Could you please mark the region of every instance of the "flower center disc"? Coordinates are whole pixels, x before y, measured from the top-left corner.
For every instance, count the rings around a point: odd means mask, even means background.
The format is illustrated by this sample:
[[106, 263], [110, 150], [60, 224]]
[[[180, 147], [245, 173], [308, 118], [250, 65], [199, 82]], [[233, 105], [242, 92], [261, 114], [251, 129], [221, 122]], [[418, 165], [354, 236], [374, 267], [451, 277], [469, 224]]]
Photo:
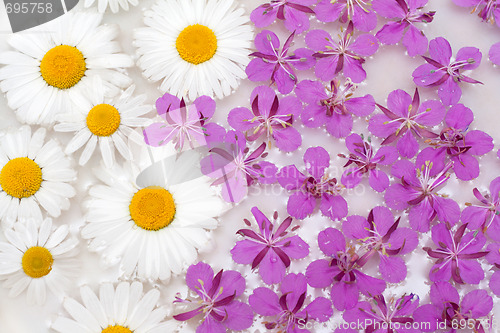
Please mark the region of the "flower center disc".
[[32, 278], [39, 278], [47, 275], [51, 271], [53, 262], [54, 261], [52, 255], [46, 248], [37, 246], [28, 249], [24, 254], [22, 258], [22, 267], [25, 273]]
[[86, 119], [87, 126], [90, 131], [95, 135], [100, 136], [109, 136], [115, 132], [118, 128], [120, 124], [121, 120], [120, 115], [118, 111], [114, 106], [107, 104], [100, 104], [93, 107], [89, 112]]
[[151, 186], [140, 190], [134, 194], [134, 195], [129, 206], [130, 215], [135, 224], [143, 229], [151, 231], [157, 231], [169, 225], [173, 221], [176, 210], [175, 204], [172, 196], [170, 192], [163, 188], [155, 186]]
[[34, 161], [26, 157], [21, 157], [10, 160], [0, 171], [0, 187], [9, 195], [20, 199], [29, 197], [35, 194], [40, 188], [42, 181], [42, 170]]
[[42, 59], [40, 66], [41, 75], [48, 85], [61, 89], [67, 89], [72, 87], [78, 83], [84, 75], [87, 70], [84, 55], [75, 47], [64, 45], [59, 45], [49, 50]]
[[217, 48], [217, 39], [214, 32], [209, 28], [203, 25], [195, 24], [187, 27], [178, 35], [176, 42], [176, 47], [179, 54], [182, 59], [192, 64], [197, 65], [210, 60], [215, 55]]
[[129, 329], [120, 325], [115, 325], [113, 326], [108, 326], [107, 328], [103, 329], [101, 333], [131, 333], [133, 332]]

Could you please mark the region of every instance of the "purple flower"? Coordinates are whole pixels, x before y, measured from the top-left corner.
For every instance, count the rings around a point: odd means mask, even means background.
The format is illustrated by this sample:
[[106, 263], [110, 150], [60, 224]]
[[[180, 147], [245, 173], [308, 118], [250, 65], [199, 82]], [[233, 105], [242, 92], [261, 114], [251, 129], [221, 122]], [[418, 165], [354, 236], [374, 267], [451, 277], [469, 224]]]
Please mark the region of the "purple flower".
[[353, 188], [359, 184], [364, 174], [368, 174], [369, 184], [376, 192], [383, 192], [389, 185], [389, 178], [385, 172], [377, 169], [377, 164], [386, 165], [390, 165], [394, 163], [398, 157], [398, 153], [395, 147], [389, 146], [382, 147], [375, 153], [369, 136], [367, 142], [360, 135], [354, 133], [346, 138], [346, 146], [351, 153], [348, 157], [339, 153], [339, 157], [348, 158], [348, 160], [344, 167], [354, 165], [344, 171], [341, 179], [342, 183], [348, 188]]
[[156, 106], [158, 114], [164, 121], [163, 123], [154, 123], [148, 126], [143, 132], [146, 144], [156, 147], [161, 146], [169, 142], [174, 142], [177, 150], [182, 150], [186, 141], [188, 142], [190, 147], [194, 149], [194, 141], [199, 145], [207, 145], [220, 139], [224, 132], [222, 127], [214, 123], [206, 123], [213, 116], [216, 106], [215, 100], [207, 96], [198, 97], [188, 108], [186, 105], [184, 99], [179, 100], [176, 96], [166, 93], [156, 101]]
[[459, 220], [460, 214], [460, 209], [457, 203], [453, 200], [445, 196], [438, 193], [439, 188], [446, 183], [450, 176], [448, 172], [452, 166], [451, 162], [443, 168], [437, 167], [433, 165], [432, 161], [426, 161], [422, 164], [415, 165], [407, 160], [396, 161], [392, 168], [392, 175], [401, 179], [401, 184], [393, 184], [386, 190], [385, 197], [386, 205], [392, 209], [405, 209], [409, 207], [409, 218], [410, 226], [415, 230], [421, 232], [427, 232], [430, 228], [430, 224], [437, 217], [440, 221], [447, 222], [453, 225]]
[[338, 229], [328, 228], [318, 234], [318, 242], [320, 250], [332, 259], [322, 259], [314, 261], [308, 266], [306, 272], [307, 282], [311, 287], [318, 288], [325, 288], [332, 285], [331, 292], [332, 301], [336, 309], [341, 311], [354, 308], [358, 302], [358, 297], [360, 292], [367, 296], [381, 294], [385, 289], [386, 285], [384, 281], [369, 276], [358, 270], [362, 267], [358, 264], [359, 257], [350, 245], [347, 249], [345, 237]]
[[495, 64], [500, 66], [500, 42], [492, 45], [489, 51], [489, 58], [491, 62]]
[[468, 127], [473, 120], [473, 114], [470, 109], [461, 104], [456, 104], [449, 109], [445, 117], [446, 126], [441, 132], [439, 137], [427, 141], [433, 148], [429, 147], [424, 149], [419, 155], [422, 160], [428, 159], [432, 159], [436, 166], [439, 164], [444, 166], [447, 154], [450, 158], [450, 160], [454, 162], [453, 167], [456, 177], [462, 180], [471, 180], [479, 176], [479, 163], [474, 156], [483, 155], [494, 149], [493, 140], [488, 134], [478, 130], [468, 131]]
[[237, 330], [243, 330], [248, 328], [252, 325], [253, 319], [253, 312], [249, 305], [235, 300], [235, 298], [244, 292], [246, 283], [241, 274], [235, 271], [219, 271], [214, 278], [214, 273], [211, 267], [207, 264], [201, 262], [195, 265], [192, 265], [188, 268], [186, 276], [186, 285], [199, 296], [200, 302], [194, 302], [188, 299], [184, 300], [177, 296], [174, 302], [179, 303], [197, 304], [199, 305], [196, 309], [173, 316], [177, 321], [186, 321], [200, 314], [203, 314], [203, 321], [196, 331], [197, 333], [212, 332], [223, 333], [226, 329]]
[[362, 57], [372, 56], [378, 50], [378, 43], [376, 38], [369, 34], [363, 34], [358, 36], [356, 40], [352, 41], [353, 35], [353, 23], [350, 21], [343, 37], [337, 42], [333, 40], [329, 33], [321, 29], [310, 31], [306, 37], [306, 45], [317, 52], [313, 55], [317, 60], [315, 71], [315, 75], [320, 79], [324, 81], [330, 81], [338, 75], [343, 70], [344, 77], [349, 78], [355, 83], [359, 83], [366, 79], [366, 73], [362, 66], [365, 61]]
[[335, 178], [329, 179], [327, 174], [325, 174], [325, 169], [329, 167], [330, 161], [330, 157], [327, 151], [321, 147], [313, 147], [308, 149], [304, 155], [304, 162], [306, 166], [307, 176], [299, 171], [295, 165], [289, 165], [281, 169], [277, 175], [278, 182], [284, 189], [295, 192], [288, 198], [287, 210], [290, 215], [298, 219], [303, 219], [314, 212], [317, 201], [320, 201], [320, 209], [323, 214], [333, 220], [337, 219], [341, 219], [347, 216], [348, 210], [347, 202], [340, 194], [342, 187]]
[[474, 7], [471, 13], [478, 12], [478, 16], [484, 21], [487, 22], [496, 23], [499, 28], [500, 26], [500, 8], [499, 4], [497, 0], [452, 0], [457, 5], [463, 7]]
[[360, 241], [365, 252], [358, 261], [358, 265], [364, 265], [373, 255], [378, 254], [380, 259], [379, 270], [384, 280], [391, 283], [395, 283], [400, 282], [406, 278], [407, 270], [404, 260], [399, 255], [410, 253], [417, 247], [418, 239], [417, 233], [408, 228], [398, 228], [400, 217], [395, 221], [392, 213], [388, 208], [381, 206], [377, 206], [370, 211], [367, 219], [361, 216], [356, 215], [348, 216], [342, 227], [343, 232], [346, 237]]
[[[375, 295], [369, 301], [359, 302], [355, 308], [345, 311], [342, 318], [348, 323], [369, 323], [364, 328], [364, 332], [391, 333], [402, 333], [419, 332], [418, 330], [412, 329], [407, 329], [406, 324], [410, 327], [414, 320], [410, 317], [419, 304], [419, 300], [418, 296], [414, 294], [400, 296], [396, 301], [393, 297], [386, 303], [383, 295]], [[394, 329], [399, 326], [401, 328]]]
[[289, 152], [296, 150], [302, 144], [302, 138], [300, 134], [296, 129], [292, 127], [294, 121], [300, 114], [302, 109], [302, 105], [299, 99], [291, 96], [285, 97], [280, 101], [272, 88], [265, 86], [259, 86], [254, 89], [251, 95], [252, 107], [252, 112], [247, 108], [243, 107], [232, 109], [228, 116], [228, 121], [231, 126], [237, 130], [242, 131], [247, 133], [247, 140], [253, 141], [263, 136], [268, 140], [269, 148], [271, 145], [271, 137], [275, 142], [276, 146], [282, 151]]
[[[287, 231], [292, 222], [292, 217], [287, 217], [281, 224], [277, 225], [278, 215], [276, 211], [274, 215], [274, 224], [256, 207], [252, 207], [251, 211], [255, 218], [260, 232], [257, 233], [249, 229], [240, 229], [237, 233], [246, 238], [237, 242], [231, 252], [234, 261], [240, 264], [251, 264], [254, 270], [258, 265], [260, 275], [266, 284], [280, 283], [284, 277], [292, 259], [301, 259], [305, 257], [309, 254], [309, 245], [296, 235], [290, 235]], [[250, 226], [249, 220], [244, 221]]]
[[[491, 296], [484, 290], [479, 289], [471, 291], [464, 296], [460, 303], [460, 296], [456, 289], [448, 282], [436, 282], [431, 287], [430, 295], [431, 303], [421, 306], [414, 311], [413, 315], [414, 321], [420, 323], [419, 327], [422, 332], [433, 332], [437, 330], [441, 331], [444, 326], [449, 333], [455, 333], [459, 330], [467, 328], [467, 332], [485, 332], [482, 323], [486, 323], [487, 319], [477, 320], [488, 315], [493, 307], [493, 301]], [[473, 330], [470, 329], [473, 325]]]
[[481, 61], [482, 55], [479, 49], [474, 47], [463, 47], [458, 52], [455, 61], [451, 61], [452, 51], [450, 44], [445, 38], [439, 37], [430, 41], [429, 46], [429, 51], [430, 57], [423, 56], [427, 63], [416, 68], [412, 75], [416, 86], [439, 87], [438, 94], [442, 102], [446, 105], [453, 105], [459, 102], [462, 92], [458, 83], [463, 81], [469, 83], [482, 83], [462, 74], [463, 70], [472, 70], [478, 67]]
[[492, 264], [497, 269], [490, 278], [489, 282], [489, 286], [495, 295], [500, 296], [500, 243], [492, 243], [488, 245], [487, 249], [489, 252], [485, 257], [491, 265]]
[[384, 138], [383, 145], [397, 141], [397, 148], [402, 157], [412, 158], [419, 151], [419, 145], [416, 138], [436, 138], [438, 135], [430, 131], [432, 127], [441, 123], [446, 112], [445, 108], [439, 101], [433, 100], [424, 101], [421, 105], [418, 89], [416, 89], [412, 100], [409, 94], [402, 90], [398, 89], [391, 92], [388, 97], [387, 104], [387, 108], [377, 104], [383, 113], [372, 116], [369, 122], [368, 130], [376, 136]]
[[406, 47], [409, 56], [413, 57], [417, 55], [422, 55], [427, 51], [428, 41], [422, 30], [418, 29], [415, 24], [418, 23], [428, 23], [432, 22], [435, 11], [423, 12], [422, 8], [427, 4], [428, 0], [373, 0], [373, 10], [383, 17], [396, 20], [385, 25], [377, 32], [376, 36], [381, 43], [386, 44], [397, 44], [402, 38], [402, 44]]
[[319, 21], [326, 22], [332, 22], [339, 19], [342, 24], [352, 20], [355, 28], [362, 31], [368, 32], [375, 28], [377, 23], [377, 16], [371, 9], [371, 0], [342, 0], [336, 1], [326, 0], [322, 0], [315, 6], [316, 16]]
[[500, 177], [496, 177], [490, 184], [490, 194], [481, 194], [477, 188], [472, 189], [474, 195], [481, 204], [473, 205], [470, 203], [466, 203], [466, 208], [462, 211], [461, 219], [463, 223], [467, 223], [467, 227], [471, 230], [475, 230], [480, 229], [484, 232], [488, 231], [488, 234], [493, 240], [500, 241], [500, 182]]
[[250, 16], [256, 27], [261, 28], [266, 27], [273, 23], [277, 18], [284, 21], [285, 27], [291, 32], [299, 34], [309, 29], [310, 24], [308, 14], [314, 14], [314, 11], [309, 7], [316, 3], [317, 0], [271, 0], [270, 2], [262, 5], [253, 10]]
[[307, 295], [307, 288], [306, 279], [303, 274], [288, 274], [283, 280], [280, 287], [281, 295], [279, 296], [273, 291], [267, 288], [263, 287], [256, 288], [249, 297], [249, 303], [255, 312], [263, 316], [270, 317], [275, 317], [264, 322], [265, 326], [268, 330], [277, 329], [281, 332], [292, 333], [302, 333], [311, 332], [301, 327], [306, 327], [307, 322], [313, 319], [319, 322], [326, 322], [333, 314], [331, 302], [327, 299], [323, 297], [318, 297], [303, 309]]
[[453, 236], [449, 226], [444, 223], [440, 223], [432, 228], [432, 240], [438, 246], [437, 250], [426, 247], [422, 248], [427, 252], [430, 257], [437, 259], [429, 274], [430, 280], [434, 282], [439, 281], [448, 281], [451, 277], [456, 282], [462, 284], [466, 283], [471, 284], [478, 284], [484, 277], [483, 269], [476, 259], [483, 257], [488, 253], [481, 251], [486, 243], [485, 237], [480, 232], [470, 232], [464, 235], [467, 225], [463, 224], [459, 227]]
[[313, 56], [313, 51], [303, 48], [296, 49], [294, 55], [287, 55], [294, 39], [295, 33], [291, 33], [280, 52], [280, 40], [274, 32], [268, 30], [264, 30], [257, 35], [255, 39], [255, 46], [258, 51], [249, 55], [257, 57], [248, 64], [246, 69], [246, 73], [251, 81], [266, 81], [271, 80], [271, 84], [276, 83], [278, 90], [281, 94], [287, 94], [291, 92], [297, 83], [297, 78], [292, 66], [299, 70], [306, 70], [314, 66], [315, 60]]
[[276, 180], [277, 167], [273, 164], [267, 161], [261, 160], [267, 156], [265, 152], [266, 144], [262, 143], [258, 148], [251, 152], [243, 135], [241, 132], [229, 131], [225, 137], [222, 147], [215, 147], [210, 150], [211, 154], [201, 160], [201, 170], [203, 174], [216, 179], [212, 184], [213, 186], [222, 184], [222, 196], [228, 202], [239, 202], [245, 197], [248, 187], [257, 182], [264, 184], [273, 184]]
[[305, 108], [301, 115], [302, 122], [308, 127], [314, 128], [325, 125], [328, 132], [333, 136], [338, 138], [347, 136], [351, 133], [353, 124], [352, 114], [361, 117], [367, 116], [373, 112], [375, 108], [375, 102], [372, 96], [368, 94], [361, 97], [352, 97], [357, 86], [348, 79], [342, 86], [339, 79], [335, 79], [330, 82], [330, 85], [325, 87], [321, 81], [303, 80], [297, 85], [295, 92], [301, 101], [308, 104]]

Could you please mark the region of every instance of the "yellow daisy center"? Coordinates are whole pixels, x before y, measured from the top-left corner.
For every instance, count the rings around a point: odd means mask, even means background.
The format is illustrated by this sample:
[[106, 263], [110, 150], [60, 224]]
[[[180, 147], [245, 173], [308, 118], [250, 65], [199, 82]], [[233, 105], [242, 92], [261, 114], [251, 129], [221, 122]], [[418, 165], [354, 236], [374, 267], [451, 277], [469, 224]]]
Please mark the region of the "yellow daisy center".
[[38, 164], [27, 157], [20, 157], [11, 160], [0, 170], [0, 185], [5, 192], [9, 195], [20, 199], [29, 197], [35, 194], [40, 188], [42, 181], [42, 171]]
[[107, 328], [103, 329], [101, 333], [134, 333], [128, 328], [124, 327], [120, 325], [115, 325], [113, 326], [108, 326]]
[[140, 190], [134, 194], [134, 195], [129, 206], [130, 215], [135, 224], [143, 229], [151, 231], [157, 231], [168, 226], [174, 219], [176, 208], [173, 198], [170, 192], [161, 187], [156, 186], [152, 186]]
[[30, 276], [32, 278], [40, 278], [49, 274], [52, 269], [53, 259], [52, 254], [46, 248], [37, 246], [28, 249], [24, 254], [22, 258], [22, 267], [26, 275]]
[[67, 89], [76, 85], [83, 77], [87, 69], [84, 56], [76, 47], [65, 45], [59, 45], [49, 50], [42, 59], [40, 66], [41, 75], [48, 85], [61, 89]]
[[217, 48], [217, 39], [214, 32], [209, 28], [203, 25], [195, 24], [187, 27], [178, 35], [176, 42], [176, 47], [179, 54], [182, 59], [190, 63], [197, 65], [210, 60], [215, 55]]
[[107, 104], [100, 104], [93, 107], [89, 112], [86, 119], [87, 126], [90, 131], [95, 135], [100, 136], [109, 136], [113, 134], [118, 128], [120, 124], [121, 120], [120, 115], [118, 111], [114, 106]]

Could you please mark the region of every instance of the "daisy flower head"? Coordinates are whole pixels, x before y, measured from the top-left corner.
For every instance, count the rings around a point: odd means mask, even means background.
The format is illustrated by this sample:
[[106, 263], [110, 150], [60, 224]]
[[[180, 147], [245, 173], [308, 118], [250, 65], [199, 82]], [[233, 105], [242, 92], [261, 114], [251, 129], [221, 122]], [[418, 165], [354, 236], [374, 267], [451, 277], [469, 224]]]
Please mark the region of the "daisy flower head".
[[120, 10], [120, 6], [124, 11], [129, 11], [129, 4], [133, 6], [137, 6], [139, 2], [138, 0], [84, 0], [84, 8], [88, 8], [94, 5], [95, 2], [97, 2], [97, 8], [99, 13], [103, 13], [107, 10], [108, 6], [112, 13], [116, 13]]
[[102, 15], [95, 13], [69, 13], [54, 21], [51, 31], [29, 34], [13, 34], [8, 41], [10, 46], [16, 50], [0, 53], [0, 65], [4, 65], [0, 70], [0, 89], [6, 93], [8, 105], [15, 110], [19, 121], [23, 123], [34, 124], [50, 125], [54, 122], [56, 113], [65, 112], [72, 109], [71, 100], [81, 95], [83, 89], [92, 83], [91, 77], [97, 75], [102, 78], [108, 94], [116, 94], [119, 87], [123, 88], [129, 86], [131, 82], [130, 78], [122, 72], [123, 68], [132, 66], [133, 62], [129, 56], [121, 53], [118, 43], [112, 40], [119, 34], [118, 25], [101, 25]]
[[23, 126], [16, 131], [7, 133], [0, 140], [0, 219], [5, 226], [9, 227], [17, 220], [32, 218], [42, 220], [42, 213], [40, 207], [53, 217], [57, 217], [61, 214], [61, 210], [69, 209], [69, 199], [75, 195], [75, 189], [68, 183], [75, 179], [76, 173], [70, 166], [70, 162], [57, 142], [52, 139], [44, 143], [46, 131], [43, 127], [32, 133], [31, 128], [27, 126]]
[[119, 95], [109, 99], [104, 96], [101, 78], [95, 77], [93, 87], [82, 94], [83, 98], [76, 98], [75, 112], [71, 114], [61, 114], [57, 119], [59, 123], [54, 126], [54, 130], [62, 132], [74, 132], [75, 136], [71, 140], [66, 147], [65, 153], [70, 154], [85, 146], [79, 158], [79, 165], [86, 164], [94, 152], [98, 143], [105, 166], [110, 168], [114, 162], [114, 149], [118, 150], [121, 156], [127, 160], [132, 158], [131, 152], [127, 144], [128, 138], [139, 144], [143, 142], [142, 135], [132, 128], [147, 125], [148, 119], [139, 117], [152, 110], [152, 106], [144, 104], [146, 95], [133, 96], [135, 86], [131, 86]]
[[4, 280], [3, 287], [10, 289], [9, 296], [16, 297], [27, 288], [27, 302], [31, 304], [44, 305], [46, 298], [47, 286], [53, 294], [61, 295], [68, 283], [76, 276], [77, 262], [75, 258], [78, 241], [68, 236], [69, 232], [68, 226], [64, 225], [54, 228], [51, 219], [47, 218], [40, 223], [39, 220], [29, 219], [24, 223], [17, 223], [14, 228], [5, 230], [5, 236], [8, 242], [0, 242], [0, 279]]
[[144, 294], [142, 283], [136, 281], [132, 283], [122, 282], [115, 287], [110, 283], [104, 283], [99, 287], [99, 297], [87, 286], [80, 287], [81, 303], [71, 298], [65, 299], [63, 306], [73, 319], [60, 316], [53, 322], [52, 327], [55, 331], [62, 333], [85, 332], [108, 333], [149, 333], [172, 332], [178, 326], [172, 321], [163, 321], [168, 311], [165, 307], [157, 307], [160, 293], [157, 289], [153, 289]]
[[145, 12], [145, 23], [147, 27], [135, 30], [135, 44], [138, 48], [138, 65], [142, 68], [144, 76], [153, 81], [162, 81], [159, 89], [163, 92], [168, 92], [179, 97], [187, 96], [191, 101], [202, 95], [215, 96], [221, 98], [230, 94], [232, 90], [238, 87], [240, 79], [247, 78], [244, 69], [249, 61], [248, 55], [253, 35], [248, 17], [244, 16], [244, 8], [237, 8], [237, 3], [233, 0], [159, 0], [151, 10]]
[[[90, 190], [91, 199], [88, 203], [87, 223], [82, 230], [82, 238], [91, 240], [88, 247], [93, 251], [102, 251], [104, 259], [111, 262], [120, 260], [120, 266], [126, 276], [135, 275], [141, 278], [167, 280], [172, 273], [178, 274], [188, 265], [194, 262], [197, 256], [197, 249], [203, 248], [209, 241], [209, 231], [217, 227], [216, 217], [222, 212], [222, 202], [216, 194], [209, 181], [199, 170], [199, 158], [193, 154], [179, 154], [177, 159], [169, 158], [160, 161], [145, 170], [130, 164], [125, 169], [115, 165], [114, 169], [98, 169], [96, 174], [105, 184], [93, 186]], [[200, 174], [198, 178], [186, 177], [194, 174]], [[133, 172], [132, 167], [138, 169]], [[191, 158], [195, 156], [198, 160]]]

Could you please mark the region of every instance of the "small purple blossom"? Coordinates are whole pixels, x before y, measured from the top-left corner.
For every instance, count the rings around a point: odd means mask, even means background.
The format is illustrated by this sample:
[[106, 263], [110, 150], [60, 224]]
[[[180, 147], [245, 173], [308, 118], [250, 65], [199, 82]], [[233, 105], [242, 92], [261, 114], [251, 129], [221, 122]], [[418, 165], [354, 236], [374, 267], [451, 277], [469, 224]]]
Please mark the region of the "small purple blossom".
[[268, 141], [268, 146], [271, 147], [271, 139], [273, 139], [277, 147], [282, 151], [289, 152], [296, 150], [302, 144], [302, 138], [299, 132], [293, 126], [294, 121], [300, 114], [303, 106], [297, 97], [289, 96], [283, 98], [279, 100], [274, 90], [266, 86], [259, 86], [254, 89], [251, 95], [252, 110], [242, 107], [231, 110], [228, 116], [228, 122], [235, 129], [246, 133], [246, 137], [248, 141], [252, 141], [256, 140], [262, 136]]
[[287, 210], [290, 215], [298, 219], [303, 219], [313, 213], [318, 201], [320, 201], [320, 209], [323, 214], [333, 220], [337, 219], [341, 219], [347, 216], [348, 210], [347, 202], [341, 195], [342, 186], [338, 184], [335, 178], [329, 178], [325, 171], [330, 166], [330, 157], [327, 151], [321, 147], [313, 147], [307, 149], [304, 155], [304, 161], [307, 171], [307, 175], [299, 171], [295, 165], [289, 165], [284, 167], [278, 172], [277, 177], [278, 181], [283, 188], [294, 193], [289, 197], [287, 205]]
[[398, 228], [400, 219], [399, 217], [395, 222], [392, 212], [387, 208], [382, 206], [377, 206], [370, 211], [367, 219], [358, 215], [349, 216], [343, 224], [342, 229], [345, 236], [349, 238], [358, 240], [362, 245], [363, 253], [358, 261], [358, 265], [362, 266], [373, 256], [377, 254], [380, 259], [379, 270], [384, 280], [391, 283], [401, 282], [406, 278], [407, 270], [404, 260], [400, 256], [411, 252], [417, 247], [418, 239], [416, 232], [408, 228]]
[[499, 66], [500, 66], [500, 42], [492, 45], [489, 51], [489, 58], [491, 62]]
[[306, 274], [307, 282], [311, 287], [318, 288], [325, 288], [332, 285], [331, 292], [332, 301], [336, 309], [341, 311], [354, 308], [358, 302], [359, 292], [367, 296], [381, 294], [385, 289], [386, 285], [384, 281], [367, 275], [360, 271], [359, 257], [352, 246], [347, 246], [344, 236], [338, 229], [328, 228], [318, 234], [318, 242], [320, 249], [330, 259], [321, 259], [314, 261], [307, 267]]
[[222, 196], [228, 202], [239, 202], [244, 198], [247, 193], [247, 188], [255, 183], [270, 184], [274, 183], [276, 180], [277, 167], [270, 162], [262, 160], [268, 155], [265, 151], [266, 144], [262, 143], [257, 149], [250, 151], [244, 136], [241, 132], [229, 131], [226, 135], [221, 147], [217, 146], [210, 150], [211, 154], [205, 157], [201, 161], [201, 170], [203, 174], [216, 179], [212, 184], [214, 186], [222, 184]]
[[321, 29], [310, 31], [306, 37], [306, 42], [307, 46], [317, 52], [312, 55], [317, 59], [315, 70], [315, 76], [324, 81], [330, 81], [343, 71], [344, 77], [349, 78], [355, 83], [359, 83], [365, 80], [366, 73], [362, 66], [365, 61], [364, 57], [372, 56], [378, 49], [378, 43], [376, 38], [369, 34], [362, 34], [353, 41], [353, 24], [351, 20], [343, 34], [338, 42], [334, 41], [329, 33]]
[[[246, 239], [238, 241], [231, 251], [232, 256], [234, 261], [240, 264], [251, 264], [253, 269], [259, 266], [259, 273], [265, 283], [269, 284], [280, 283], [286, 274], [286, 270], [290, 265], [291, 259], [301, 259], [305, 257], [309, 254], [309, 245], [302, 240], [299, 236], [291, 234], [287, 231], [292, 222], [292, 218], [288, 217], [278, 226], [277, 221], [278, 215], [275, 211], [273, 224], [257, 207], [253, 207], [251, 211], [257, 223], [259, 230], [259, 234], [250, 229], [241, 229], [236, 232]], [[250, 226], [249, 220], [244, 221]]]
[[445, 115], [446, 111], [443, 105], [438, 101], [434, 100], [430, 100], [420, 103], [420, 98], [418, 90], [416, 88], [413, 98], [403, 90], [398, 89], [391, 92], [388, 97], [387, 104], [387, 108], [377, 104], [383, 113], [372, 116], [369, 122], [368, 130], [377, 137], [385, 138], [381, 145], [389, 144], [397, 141], [397, 148], [402, 157], [412, 158], [419, 151], [419, 144], [416, 138], [430, 139], [439, 136], [431, 131], [432, 127], [441, 123]]
[[[430, 294], [431, 304], [425, 304], [416, 309], [413, 315], [414, 320], [419, 323], [420, 330], [424, 332], [433, 332], [437, 330], [441, 332], [444, 327], [447, 333], [452, 333], [461, 332], [464, 328], [468, 332], [485, 332], [483, 325], [488, 319], [477, 320], [488, 315], [493, 307], [493, 301], [491, 296], [484, 290], [478, 289], [471, 291], [464, 296], [461, 301], [458, 291], [449, 282], [436, 282], [431, 287]], [[474, 325], [473, 329], [469, 326], [469, 322]]]
[[326, 0], [321, 0], [315, 7], [316, 16], [319, 21], [326, 22], [332, 22], [339, 19], [341, 23], [346, 23], [352, 19], [353, 24], [356, 29], [366, 32], [373, 30], [377, 24], [377, 15], [371, 10], [372, 0], [340, 0], [336, 1]]
[[421, 9], [427, 4], [428, 0], [373, 0], [373, 10], [383, 17], [396, 20], [385, 25], [377, 32], [376, 36], [381, 43], [386, 44], [397, 44], [402, 38], [402, 44], [406, 47], [409, 56], [413, 57], [417, 55], [422, 55], [427, 51], [428, 41], [422, 30], [417, 28], [415, 24], [424, 23], [429, 23], [433, 21], [434, 11], [425, 12]]
[[478, 284], [484, 277], [483, 269], [476, 259], [483, 257], [488, 253], [481, 251], [486, 243], [485, 237], [477, 231], [464, 234], [467, 227], [464, 223], [452, 234], [450, 227], [444, 223], [440, 223], [432, 228], [432, 239], [438, 247], [434, 249], [427, 247], [422, 248], [427, 252], [430, 257], [437, 259], [429, 274], [430, 280], [434, 282], [439, 281], [448, 281], [451, 277], [456, 282], [462, 284], [466, 283], [471, 284]]
[[255, 312], [263, 316], [270, 317], [274, 317], [264, 322], [265, 326], [268, 330], [276, 329], [280, 332], [293, 333], [304, 333], [311, 332], [303, 327], [312, 319], [319, 322], [326, 322], [333, 314], [331, 301], [323, 297], [317, 297], [304, 308], [307, 295], [307, 288], [306, 279], [303, 274], [288, 274], [283, 280], [280, 286], [281, 295], [279, 296], [272, 290], [264, 287], [260, 287], [255, 289], [252, 295], [249, 296], [249, 303]]
[[351, 153], [348, 157], [340, 153], [339, 157], [348, 158], [348, 160], [344, 167], [350, 167], [344, 171], [341, 179], [342, 183], [348, 188], [353, 188], [358, 185], [365, 174], [369, 175], [368, 176], [370, 186], [377, 192], [383, 192], [389, 185], [389, 179], [387, 175], [384, 171], [377, 169], [377, 164], [384, 165], [391, 165], [396, 161], [399, 155], [395, 147], [389, 146], [380, 147], [376, 153], [371, 143], [370, 136], [366, 142], [363, 137], [357, 134], [353, 133], [346, 138], [346, 146]]
[[429, 46], [429, 51], [430, 57], [422, 56], [427, 63], [416, 68], [412, 75], [417, 86], [435, 87], [439, 87], [438, 94], [442, 102], [446, 105], [453, 105], [458, 103], [461, 97], [462, 92], [458, 82], [477, 83], [482, 83], [463, 74], [462, 71], [468, 70], [472, 70], [478, 67], [481, 61], [482, 54], [478, 48], [472, 47], [464, 47], [459, 50], [454, 61], [451, 60], [452, 54], [452, 50], [448, 41], [444, 37], [439, 37], [430, 41]]
[[500, 241], [500, 177], [496, 177], [489, 185], [490, 193], [484, 195], [476, 188], [473, 189], [473, 194], [480, 203], [476, 205], [470, 203], [466, 203], [466, 208], [462, 211], [461, 219], [463, 223], [467, 223], [467, 227], [471, 230], [475, 230], [479, 229], [485, 233], [487, 230], [489, 236], [496, 241]]
[[440, 221], [447, 222], [453, 225], [459, 220], [460, 214], [460, 209], [457, 203], [453, 200], [438, 192], [441, 187], [447, 182], [450, 177], [449, 170], [453, 167], [451, 162], [442, 168], [433, 165], [432, 161], [426, 161], [422, 164], [414, 164], [406, 160], [396, 161], [392, 168], [392, 175], [401, 179], [401, 183], [392, 185], [386, 190], [385, 197], [386, 205], [392, 209], [405, 209], [409, 208], [409, 218], [410, 226], [415, 230], [421, 232], [426, 232], [430, 230], [430, 225], [437, 217]]
[[499, 28], [500, 26], [500, 3], [498, 3], [498, 0], [452, 0], [455, 4], [461, 7], [474, 7], [470, 13], [478, 12], [478, 16], [485, 22], [496, 23]]
[[487, 251], [489, 251], [485, 258], [489, 261], [488, 262], [496, 267], [496, 269], [490, 278], [489, 282], [489, 286], [495, 295], [500, 296], [500, 243], [499, 242], [495, 243], [492, 243], [487, 246]]
[[314, 11], [309, 7], [315, 4], [317, 0], [271, 0], [271, 1], [260, 6], [253, 10], [250, 16], [256, 27], [261, 28], [266, 27], [273, 23], [276, 19], [283, 20], [285, 27], [291, 32], [299, 34], [309, 29], [310, 24], [308, 14], [314, 14]]
[[181, 313], [173, 316], [173, 318], [179, 321], [186, 321], [200, 314], [204, 316], [202, 322], [198, 327], [196, 333], [213, 332], [224, 332], [228, 329], [239, 331], [249, 328], [252, 324], [253, 320], [253, 312], [249, 305], [235, 300], [235, 298], [244, 293], [246, 283], [241, 274], [235, 271], [219, 271], [214, 278], [214, 273], [211, 267], [207, 264], [201, 262], [195, 265], [192, 265], [188, 268], [186, 276], [186, 285], [199, 296], [200, 302], [194, 302], [188, 299], [181, 299], [178, 295], [174, 303], [198, 304], [196, 308], [187, 312]]
[[325, 87], [323, 83], [319, 81], [305, 80], [301, 81], [296, 87], [295, 92], [298, 98], [303, 102], [308, 104], [303, 111], [301, 115], [301, 119], [305, 126], [314, 128], [325, 125], [328, 132], [333, 136], [339, 138], [347, 136], [351, 133], [353, 124], [352, 115], [363, 117], [367, 116], [373, 112], [375, 108], [375, 102], [373, 97], [368, 94], [361, 97], [352, 97], [358, 85], [352, 83], [350, 79], [346, 80], [345, 84], [341, 84], [339, 79], [335, 79], [330, 82], [330, 85]]
[[271, 84], [276, 83], [278, 90], [281, 94], [288, 94], [293, 90], [297, 82], [297, 77], [292, 67], [301, 70], [306, 70], [314, 66], [315, 60], [313, 56], [313, 51], [303, 48], [296, 49], [293, 55], [288, 55], [291, 46], [295, 35], [295, 32], [290, 35], [280, 51], [280, 40], [274, 32], [268, 30], [264, 30], [257, 35], [255, 39], [255, 46], [258, 51], [249, 55], [257, 58], [250, 61], [246, 69], [246, 73], [251, 81], [271, 81]]

